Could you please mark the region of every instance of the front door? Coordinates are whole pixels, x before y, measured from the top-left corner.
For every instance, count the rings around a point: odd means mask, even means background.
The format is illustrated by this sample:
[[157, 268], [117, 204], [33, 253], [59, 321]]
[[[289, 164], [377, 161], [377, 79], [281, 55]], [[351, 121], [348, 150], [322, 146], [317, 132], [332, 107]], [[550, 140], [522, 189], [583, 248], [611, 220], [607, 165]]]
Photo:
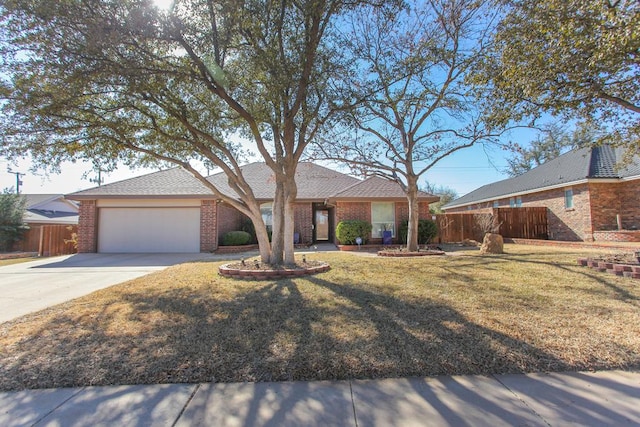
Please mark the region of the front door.
[[329, 210], [316, 210], [315, 213], [315, 241], [329, 241]]

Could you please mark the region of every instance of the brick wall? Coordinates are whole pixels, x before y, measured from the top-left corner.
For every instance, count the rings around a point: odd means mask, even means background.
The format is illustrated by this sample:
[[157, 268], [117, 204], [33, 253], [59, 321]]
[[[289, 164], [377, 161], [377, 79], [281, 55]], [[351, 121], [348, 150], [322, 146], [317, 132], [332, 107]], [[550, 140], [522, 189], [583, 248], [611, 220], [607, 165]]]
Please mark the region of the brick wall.
[[200, 252], [210, 252], [218, 248], [217, 233], [217, 202], [214, 200], [202, 200], [200, 211]]
[[361, 220], [371, 222], [371, 202], [336, 202], [336, 224], [344, 220]]
[[217, 203], [217, 227], [218, 245], [221, 241], [224, 234], [228, 232], [241, 230], [242, 225], [244, 221], [250, 221], [246, 216], [234, 208], [224, 203]]
[[522, 206], [546, 206], [548, 210], [549, 239], [553, 240], [576, 241], [593, 241], [593, 230], [591, 224], [591, 218], [590, 197], [587, 184], [582, 184], [571, 186], [573, 193], [573, 209], [565, 209], [565, 188], [554, 189], [522, 196]]
[[311, 202], [306, 203], [296, 203], [294, 209], [294, 222], [295, 226], [294, 231], [300, 233], [300, 243], [311, 243], [313, 239], [313, 206]]
[[623, 230], [619, 231], [594, 231], [594, 241], [623, 242], [640, 242], [640, 230], [628, 231], [630, 230]]
[[[371, 223], [371, 202], [336, 202], [336, 224], [343, 220], [362, 220]], [[408, 220], [408, 202], [394, 202], [395, 212], [396, 234], [401, 222]], [[429, 204], [426, 202], [419, 202], [419, 219], [431, 219], [431, 215], [429, 211]], [[382, 240], [380, 239], [371, 239], [372, 244]]]
[[607, 230], [614, 230], [618, 229], [616, 216], [621, 213], [621, 201], [619, 195], [620, 184], [598, 183], [591, 183], [589, 186], [591, 205], [592, 222], [594, 231]]
[[[218, 238], [221, 239], [224, 234], [230, 231], [235, 231], [240, 230], [245, 221], [250, 221], [250, 219], [236, 209], [224, 204], [218, 204], [217, 211], [218, 209], [217, 220]], [[313, 212], [312, 203], [296, 203], [294, 209], [294, 216], [295, 232], [300, 233], [301, 239], [301, 243], [311, 243], [313, 238], [312, 219]]]
[[80, 202], [79, 211], [78, 236], [78, 253], [95, 253], [97, 250], [97, 209], [95, 200], [84, 200]]
[[619, 195], [621, 202], [621, 211], [623, 226], [624, 229], [633, 230], [640, 230], [640, 180], [635, 180], [624, 182], [620, 185], [619, 191]]
[[640, 229], [640, 180], [635, 180], [618, 183], [591, 183], [589, 187], [591, 192], [591, 202], [593, 221], [593, 227], [595, 231], [618, 230], [617, 217], [619, 214], [623, 230], [635, 230]]

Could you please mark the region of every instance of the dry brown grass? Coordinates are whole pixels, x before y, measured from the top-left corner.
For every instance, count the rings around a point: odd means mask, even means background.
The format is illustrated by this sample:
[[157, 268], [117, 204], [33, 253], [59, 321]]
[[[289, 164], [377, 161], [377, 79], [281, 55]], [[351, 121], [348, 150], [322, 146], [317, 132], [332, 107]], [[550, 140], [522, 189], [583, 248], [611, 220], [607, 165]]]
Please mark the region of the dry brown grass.
[[594, 253], [508, 245], [504, 256], [478, 256], [477, 251], [446, 257], [394, 258], [361, 257], [343, 253], [318, 253], [307, 257], [331, 262], [332, 271], [307, 278], [256, 282], [221, 278], [217, 273], [218, 263], [192, 263], [184, 264], [0, 325], [0, 389], [143, 383], [302, 380], [603, 369], [640, 367], [640, 282], [576, 266], [576, 258]]
[[18, 258], [0, 259], [0, 267], [8, 265], [16, 264], [20, 263], [33, 261], [38, 259], [39, 258], [31, 257], [26, 257], [24, 258]]

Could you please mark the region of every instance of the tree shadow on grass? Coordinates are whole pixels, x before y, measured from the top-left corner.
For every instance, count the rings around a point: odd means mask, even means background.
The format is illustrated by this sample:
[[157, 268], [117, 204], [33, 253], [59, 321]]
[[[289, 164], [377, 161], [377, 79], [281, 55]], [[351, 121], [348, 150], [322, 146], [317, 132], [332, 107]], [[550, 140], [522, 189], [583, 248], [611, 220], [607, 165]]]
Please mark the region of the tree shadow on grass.
[[619, 278], [608, 273], [598, 272], [588, 268], [576, 265], [571, 267], [557, 262], [536, 260], [527, 258], [528, 254], [503, 254], [498, 256], [493, 256], [483, 257], [483, 263], [480, 265], [487, 268], [493, 264], [498, 270], [501, 263], [509, 261], [517, 262], [532, 265], [537, 265], [549, 267], [550, 271], [560, 271], [568, 274], [577, 275], [590, 280], [601, 285], [605, 288], [613, 292], [618, 300], [635, 305], [640, 305], [640, 295], [636, 295], [630, 292], [616, 283], [616, 279], [631, 281], [633, 279], [623, 278]]
[[170, 290], [159, 294], [123, 293], [122, 299], [128, 303], [127, 310], [117, 311], [106, 305], [98, 312], [78, 318], [70, 309], [56, 314], [31, 337], [27, 337], [7, 350], [0, 358], [0, 389], [63, 387], [89, 385], [342, 379], [557, 370], [570, 370], [576, 367], [524, 342], [475, 324], [451, 307], [431, 300], [410, 300], [366, 289], [366, 284], [355, 282], [340, 284], [315, 276], [304, 279], [284, 280], [262, 283], [232, 299], [222, 300], [180, 290]]

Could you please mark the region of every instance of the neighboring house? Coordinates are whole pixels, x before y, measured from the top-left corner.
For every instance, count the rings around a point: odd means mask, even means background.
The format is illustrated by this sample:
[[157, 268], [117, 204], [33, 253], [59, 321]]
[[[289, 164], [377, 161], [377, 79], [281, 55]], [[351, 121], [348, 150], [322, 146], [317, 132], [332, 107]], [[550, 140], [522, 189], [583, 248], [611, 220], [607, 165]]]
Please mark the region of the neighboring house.
[[41, 256], [50, 256], [75, 253], [75, 247], [67, 242], [73, 238], [74, 228], [79, 222], [79, 213], [78, 204], [74, 201], [65, 199], [63, 195], [57, 194], [23, 194], [26, 199], [25, 212], [22, 220], [30, 227], [20, 241], [15, 243], [13, 249], [17, 251], [36, 252]]
[[543, 206], [548, 208], [549, 238], [555, 240], [578, 241], [608, 240], [615, 241], [640, 241], [640, 156], [636, 156], [630, 164], [619, 166], [624, 150], [605, 145], [600, 147], [574, 149], [519, 176], [483, 186], [447, 204], [443, 208], [447, 213], [480, 211], [496, 207], [524, 207]]
[[24, 194], [26, 201], [26, 210], [24, 216], [24, 222], [31, 225], [37, 224], [54, 225], [74, 225], [78, 224], [78, 206], [75, 202], [65, 199], [63, 194]]
[[[215, 197], [211, 191], [186, 171], [180, 168], [174, 168], [70, 194], [65, 197], [80, 202], [79, 239], [78, 252], [203, 252], [216, 250], [223, 233], [240, 229], [248, 219], [235, 209]], [[385, 225], [392, 228], [395, 236], [400, 222], [408, 219], [408, 206], [405, 195], [399, 185], [377, 177], [361, 180], [312, 163], [300, 163], [296, 177], [298, 192], [295, 210], [295, 230], [301, 243], [335, 242], [335, 226], [340, 220], [359, 219], [371, 222], [374, 226], [372, 239], [377, 242]], [[271, 210], [275, 186], [273, 172], [263, 163], [252, 163], [242, 167], [243, 173], [258, 200], [262, 202], [263, 217], [269, 227], [271, 222]], [[235, 197], [223, 172], [207, 178], [224, 194]], [[420, 192], [420, 216], [430, 218], [428, 204], [438, 200], [437, 196]]]

